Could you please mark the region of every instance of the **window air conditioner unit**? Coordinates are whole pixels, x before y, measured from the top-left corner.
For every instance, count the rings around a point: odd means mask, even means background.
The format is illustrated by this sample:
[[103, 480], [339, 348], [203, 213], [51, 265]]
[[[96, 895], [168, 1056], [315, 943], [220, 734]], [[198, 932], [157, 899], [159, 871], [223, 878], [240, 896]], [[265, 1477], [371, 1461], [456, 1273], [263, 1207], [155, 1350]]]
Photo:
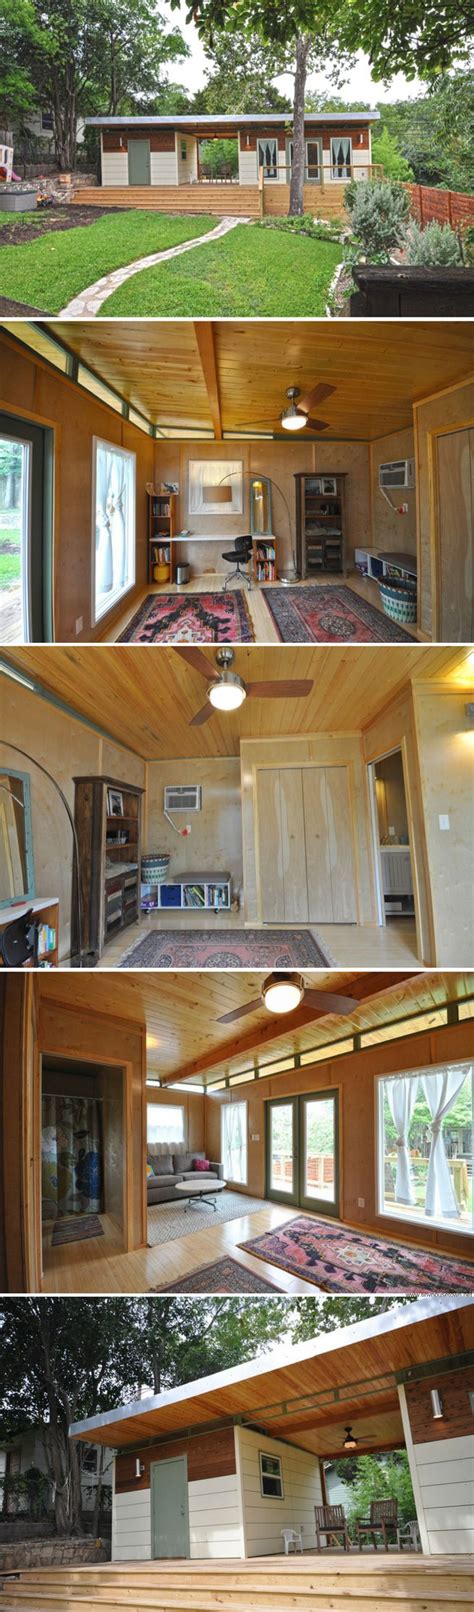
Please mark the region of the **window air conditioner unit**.
[[202, 786], [192, 785], [190, 786], [166, 786], [164, 790], [164, 809], [168, 812], [177, 812], [182, 811], [188, 813], [194, 811], [200, 811], [202, 807]]
[[415, 462], [412, 458], [404, 460], [381, 464], [379, 468], [379, 485], [381, 489], [392, 489], [413, 488], [415, 484]]

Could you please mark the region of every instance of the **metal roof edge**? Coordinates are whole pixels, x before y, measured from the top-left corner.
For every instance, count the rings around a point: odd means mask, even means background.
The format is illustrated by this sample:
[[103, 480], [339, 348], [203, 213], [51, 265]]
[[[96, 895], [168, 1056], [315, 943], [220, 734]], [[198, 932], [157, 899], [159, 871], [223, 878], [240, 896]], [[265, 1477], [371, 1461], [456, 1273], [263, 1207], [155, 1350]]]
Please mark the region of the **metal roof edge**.
[[[88, 126], [154, 126], [166, 128], [194, 126], [201, 124], [206, 126], [213, 125], [232, 124], [236, 126], [258, 124], [286, 124], [292, 122], [292, 113], [278, 114], [269, 112], [268, 114], [228, 114], [214, 115], [138, 116], [104, 116], [86, 117], [83, 122]], [[366, 110], [359, 112], [347, 112], [309, 113], [305, 114], [305, 123], [359, 123], [363, 121], [376, 121], [381, 118], [378, 110]]]

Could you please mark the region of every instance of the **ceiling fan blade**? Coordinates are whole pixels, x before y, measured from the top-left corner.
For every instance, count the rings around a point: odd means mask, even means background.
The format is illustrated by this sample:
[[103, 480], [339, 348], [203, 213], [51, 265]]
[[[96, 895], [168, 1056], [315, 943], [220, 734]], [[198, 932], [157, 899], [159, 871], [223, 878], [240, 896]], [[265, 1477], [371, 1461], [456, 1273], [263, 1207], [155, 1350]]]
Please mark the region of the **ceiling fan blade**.
[[253, 1012], [262, 1005], [260, 997], [218, 1018], [216, 1022], [220, 1024], [230, 1024], [248, 1015]]
[[190, 721], [189, 726], [201, 726], [211, 718], [215, 711], [215, 709], [210, 702], [207, 702], [194, 716]]
[[309, 695], [313, 687], [313, 680], [282, 679], [277, 681], [254, 682], [246, 683], [247, 696], [261, 698], [304, 698]]
[[215, 673], [200, 649], [192, 646], [179, 646], [174, 646], [176, 653], [204, 677], [210, 682], [215, 674]]
[[297, 399], [298, 408], [309, 414], [313, 408], [324, 401], [328, 397], [333, 394], [336, 388], [329, 384], [320, 382]]
[[304, 997], [304, 1005], [314, 1008], [324, 1013], [349, 1014], [361, 1005], [357, 1000], [345, 995], [305, 988]]
[[308, 415], [306, 423], [307, 427], [315, 431], [322, 431], [328, 428], [329, 422], [317, 420], [309, 416]]

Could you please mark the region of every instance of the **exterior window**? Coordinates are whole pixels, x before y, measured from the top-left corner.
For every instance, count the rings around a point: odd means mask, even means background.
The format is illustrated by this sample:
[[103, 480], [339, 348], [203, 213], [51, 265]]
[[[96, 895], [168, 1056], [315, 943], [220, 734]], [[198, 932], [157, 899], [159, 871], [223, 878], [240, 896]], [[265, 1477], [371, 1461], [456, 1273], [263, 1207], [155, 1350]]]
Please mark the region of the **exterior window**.
[[222, 1142], [222, 1158], [225, 1177], [236, 1183], [247, 1184], [247, 1103], [243, 1101], [223, 1105], [221, 1110]]
[[129, 589], [135, 581], [135, 514], [136, 458], [135, 454], [94, 437], [93, 446], [93, 505], [95, 528], [94, 557], [94, 581], [95, 621], [99, 620]]
[[165, 1104], [152, 1103], [147, 1105], [147, 1141], [152, 1144], [161, 1143], [185, 1143], [184, 1107]]
[[263, 166], [265, 179], [278, 179], [278, 146], [276, 137], [268, 139], [259, 139], [257, 142], [257, 161], [258, 169]]
[[184, 162], [187, 157], [187, 146], [186, 141], [181, 141], [181, 158]]
[[51, 113], [42, 112], [41, 117], [41, 122], [42, 132], [53, 132], [53, 118]]
[[281, 1460], [280, 1456], [274, 1456], [262, 1451], [259, 1452], [260, 1472], [261, 1492], [264, 1497], [282, 1499], [284, 1498], [284, 1492]]
[[83, 1471], [92, 1474], [97, 1474], [97, 1469], [98, 1453], [96, 1447], [86, 1447], [83, 1455], [82, 1466]]
[[416, 1070], [403, 1075], [378, 1079], [378, 1200], [380, 1213], [416, 1224], [429, 1224], [470, 1233], [474, 1227], [472, 1194], [473, 1180], [473, 1064], [464, 1063]]
[[331, 138], [331, 176], [333, 180], [346, 180], [351, 178], [352, 154], [352, 143], [350, 137], [341, 136]]

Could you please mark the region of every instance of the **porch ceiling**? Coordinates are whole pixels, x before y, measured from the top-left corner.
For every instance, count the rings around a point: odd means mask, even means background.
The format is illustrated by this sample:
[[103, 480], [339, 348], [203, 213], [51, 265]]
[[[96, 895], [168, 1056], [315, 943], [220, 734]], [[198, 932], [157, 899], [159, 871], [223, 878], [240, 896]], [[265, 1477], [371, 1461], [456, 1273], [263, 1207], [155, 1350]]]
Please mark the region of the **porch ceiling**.
[[[367, 1427], [369, 1443], [364, 1449], [400, 1441], [395, 1375], [412, 1370], [415, 1377], [424, 1365], [467, 1352], [474, 1347], [474, 1306], [470, 1298], [420, 1298], [413, 1303], [291, 1348], [281, 1348], [250, 1363], [86, 1421], [72, 1425], [72, 1436], [122, 1448], [155, 1438], [201, 1427], [214, 1420], [240, 1417], [302, 1448], [329, 1454], [341, 1449], [346, 1419], [356, 1422], [362, 1438]], [[377, 1394], [373, 1395], [374, 1379], [380, 1379], [380, 1399], [385, 1398], [385, 1408], [377, 1410]], [[297, 1425], [310, 1415], [312, 1428]], [[296, 1397], [310, 1401], [298, 1411]], [[316, 1406], [315, 1395], [322, 1397]]]
[[[280, 417], [287, 386], [297, 384], [303, 394], [322, 381], [335, 388], [321, 412], [328, 424], [323, 438], [370, 440], [412, 424], [413, 402], [462, 379], [474, 368], [474, 332], [467, 323], [448, 321], [444, 325], [426, 321], [340, 322], [338, 328], [323, 321], [240, 321], [224, 320], [208, 323], [214, 347], [222, 430], [227, 433], [262, 430], [282, 435]], [[147, 323], [123, 321], [67, 322], [61, 323], [60, 338], [130, 403], [160, 427], [213, 428], [215, 419], [200, 335], [204, 323], [153, 321]], [[58, 338], [58, 325], [52, 324], [50, 332]], [[291, 444], [285, 436], [286, 451], [291, 455]], [[315, 434], [305, 429], [304, 441]]]

